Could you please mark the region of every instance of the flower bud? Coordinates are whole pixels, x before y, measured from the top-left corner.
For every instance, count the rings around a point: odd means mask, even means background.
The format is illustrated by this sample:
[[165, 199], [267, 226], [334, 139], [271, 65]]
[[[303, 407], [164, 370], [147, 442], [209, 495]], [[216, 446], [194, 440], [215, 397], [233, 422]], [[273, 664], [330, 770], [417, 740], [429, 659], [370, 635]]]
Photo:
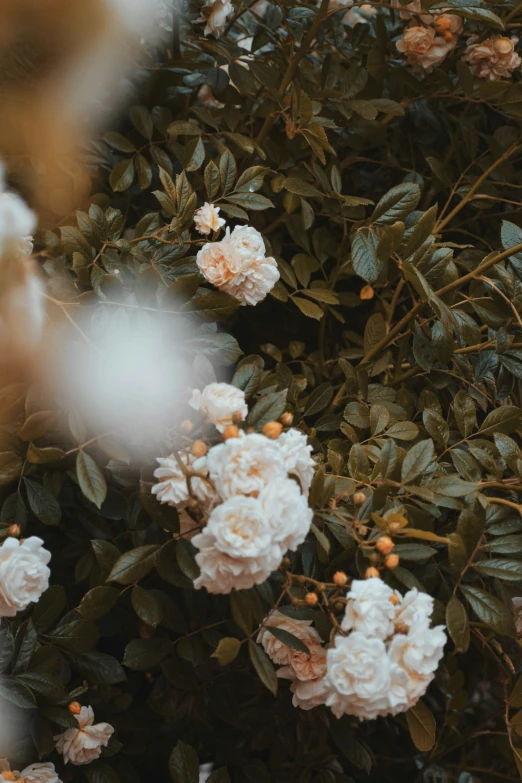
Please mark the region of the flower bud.
[[442, 16], [435, 20], [434, 25], [435, 30], [439, 33], [442, 33], [449, 30], [451, 26], [451, 20], [446, 16]]
[[493, 42], [493, 46], [494, 50], [500, 54], [509, 54], [513, 49], [513, 45], [509, 38], [504, 37], [500, 37]]
[[392, 594], [394, 595], [390, 596], [389, 601], [395, 606], [399, 603], [399, 599], [397, 595], [396, 594]]
[[314, 592], [310, 592], [306, 594], [305, 600], [306, 604], [310, 606], [314, 606], [316, 605], [318, 601], [318, 597], [316, 593]]
[[382, 536], [378, 538], [376, 544], [376, 548], [381, 554], [385, 555], [389, 554], [394, 547], [395, 546], [393, 540], [388, 536]]
[[190, 433], [193, 429], [193, 425], [191, 421], [187, 419], [181, 423], [181, 429], [188, 433]]
[[79, 702], [77, 701], [73, 701], [68, 705], [68, 709], [71, 714], [76, 715], [80, 714], [81, 710], [81, 706]]
[[290, 559], [288, 557], [284, 557], [281, 563], [282, 568], [286, 570], [287, 569], [290, 567], [291, 563]]
[[366, 500], [366, 496], [364, 492], [362, 491], [356, 491], [353, 498], [355, 505], [359, 506], [363, 504]]
[[365, 578], [369, 579], [370, 578], [374, 578], [379, 577], [379, 571], [374, 567], [368, 567], [365, 573]]
[[226, 440], [230, 438], [235, 438], [239, 437], [239, 430], [237, 426], [235, 425], [229, 425], [224, 429], [223, 434], [223, 438]]
[[390, 533], [398, 533], [401, 529], [401, 524], [398, 522], [393, 521], [395, 522], [391, 522], [388, 526]]
[[193, 443], [191, 448], [191, 452], [196, 458], [200, 458], [206, 455], [208, 448], [206, 444], [202, 440], [198, 440]]
[[237, 424], [243, 421], [244, 417], [241, 412], [242, 411], [237, 411], [232, 414], [232, 419], [233, 423]]
[[7, 532], [9, 536], [19, 537], [21, 533], [21, 529], [19, 525], [15, 524], [11, 524], [8, 529]]
[[273, 421], [265, 423], [262, 429], [262, 434], [271, 439], [277, 439], [282, 432], [283, 426], [281, 422]]
[[361, 290], [359, 295], [361, 300], [371, 300], [374, 296], [374, 289], [369, 285], [365, 285]]
[[348, 576], [342, 571], [338, 571], [334, 573], [333, 577], [333, 581], [336, 585], [340, 586], [344, 586], [347, 584], [348, 580]]
[[357, 531], [361, 537], [365, 537], [368, 533], [368, 527], [365, 525], [360, 525], [357, 527]]
[[292, 425], [293, 421], [293, 415], [291, 412], [287, 411], [282, 414], [279, 419], [282, 424], [286, 427], [290, 427]]
[[443, 39], [446, 41], [452, 41], [453, 37], [453, 34], [448, 30], [442, 34]]
[[385, 559], [384, 562], [385, 566], [389, 569], [393, 569], [397, 567], [399, 564], [399, 556], [396, 554], [388, 554]]
[[16, 780], [15, 776], [13, 772], [9, 770], [7, 770], [2, 773], [2, 776], [3, 780], [8, 781], [14, 781]]

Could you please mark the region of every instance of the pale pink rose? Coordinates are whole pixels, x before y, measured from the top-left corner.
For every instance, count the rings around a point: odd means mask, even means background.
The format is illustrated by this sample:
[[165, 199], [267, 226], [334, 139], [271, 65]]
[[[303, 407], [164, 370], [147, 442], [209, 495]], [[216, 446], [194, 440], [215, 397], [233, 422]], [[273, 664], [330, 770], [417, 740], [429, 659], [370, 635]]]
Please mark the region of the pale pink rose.
[[312, 680], [303, 680], [295, 679], [292, 683], [290, 689], [293, 694], [292, 702], [294, 707], [298, 707], [305, 710], [310, 710], [325, 703], [329, 693], [329, 683], [325, 676]]
[[270, 256], [261, 260], [254, 260], [243, 273], [237, 275], [223, 286], [223, 290], [230, 294], [240, 301], [242, 305], [255, 305], [266, 298], [266, 296], [272, 289], [278, 280], [280, 276], [275, 259]]
[[[298, 679], [303, 681], [312, 680], [323, 677], [326, 671], [326, 652], [322, 645], [321, 638], [315, 629], [311, 627], [311, 621], [291, 618], [276, 610], [265, 619], [257, 638], [258, 643], [261, 643], [265, 651], [274, 662], [282, 666], [277, 673], [278, 677], [291, 680]], [[279, 628], [290, 633], [306, 645], [310, 651], [310, 654], [296, 650], [282, 642], [268, 630], [266, 626]]]
[[[422, 69], [429, 73], [436, 67], [440, 66], [449, 53], [455, 48], [462, 26], [461, 20], [454, 15], [447, 15], [436, 18], [433, 26], [418, 26], [413, 23], [406, 28], [401, 39], [396, 44], [397, 49], [405, 55], [409, 64]], [[441, 35], [437, 34], [440, 29]]]
[[515, 37], [508, 38], [499, 36], [493, 36], [478, 43], [478, 36], [474, 35], [468, 39], [468, 44], [462, 58], [469, 66], [474, 76], [491, 81], [495, 81], [505, 78], [509, 78], [514, 70], [520, 66], [522, 61], [520, 57], [514, 50], [519, 39]]
[[219, 217], [220, 208], [216, 207], [212, 204], [205, 202], [203, 207], [197, 210], [194, 216], [195, 227], [198, 232], [204, 235], [208, 235], [209, 233], [218, 231], [221, 227], [225, 225], [225, 220]]
[[109, 723], [94, 724], [94, 713], [92, 707], [83, 706], [76, 718], [80, 728], [70, 728], [61, 734], [54, 737], [57, 752], [63, 755], [64, 763], [70, 762], [74, 765], [83, 765], [88, 764], [100, 757], [102, 748], [107, 746], [114, 729]]
[[278, 548], [272, 548], [257, 557], [232, 557], [216, 547], [217, 541], [214, 535], [206, 528], [191, 540], [194, 546], [199, 549], [195, 559], [200, 569], [200, 575], [194, 582], [194, 589], [206, 588], [208, 592], [216, 594], [227, 594], [234, 590], [248, 589], [257, 584], [262, 584], [280, 564], [281, 556]]
[[19, 773], [21, 782], [26, 783], [62, 783], [61, 779], [58, 776], [53, 763], [49, 762], [43, 763], [35, 763], [28, 766]]
[[196, 258], [196, 262], [203, 276], [211, 283], [217, 287], [223, 287], [239, 273], [243, 270], [244, 264], [242, 257], [231, 244], [227, 229], [227, 234], [224, 239], [219, 242], [213, 242], [205, 244], [198, 253]]
[[0, 617], [14, 617], [18, 611], [26, 609], [30, 604], [38, 601], [42, 593], [48, 588], [50, 573], [48, 566], [51, 556], [50, 552], [43, 548], [43, 540], [35, 536], [31, 536], [22, 542], [13, 537], [6, 538], [0, 549]]

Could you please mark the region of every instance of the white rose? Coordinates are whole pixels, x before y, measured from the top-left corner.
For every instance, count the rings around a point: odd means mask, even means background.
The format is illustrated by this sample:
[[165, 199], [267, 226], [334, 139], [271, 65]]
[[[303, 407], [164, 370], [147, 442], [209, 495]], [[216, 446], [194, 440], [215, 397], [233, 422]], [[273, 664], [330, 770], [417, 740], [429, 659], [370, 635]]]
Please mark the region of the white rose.
[[329, 683], [326, 677], [303, 681], [296, 678], [292, 683], [290, 689], [293, 694], [292, 702], [294, 707], [298, 707], [305, 710], [310, 710], [325, 703], [330, 691]]
[[231, 557], [217, 548], [215, 537], [206, 530], [193, 538], [192, 542], [199, 550], [195, 557], [197, 563], [201, 571], [200, 575], [194, 582], [195, 589], [206, 588], [210, 593], [227, 594], [234, 590], [248, 589], [255, 585], [264, 582], [279, 565], [281, 559], [278, 551], [270, 550], [264, 556], [247, 558], [237, 558]]
[[266, 296], [272, 289], [278, 280], [280, 276], [275, 259], [270, 256], [261, 260], [253, 260], [243, 272], [230, 279], [222, 288], [226, 292], [233, 296], [240, 301], [242, 306], [249, 305], [255, 305], [266, 298]]
[[[154, 472], [154, 477], [160, 480], [152, 487], [151, 491], [161, 503], [167, 503], [172, 506], [176, 506], [189, 500], [190, 496], [187, 479], [175, 455], [173, 454], [165, 458], [156, 458], [160, 466]], [[206, 502], [213, 499], [214, 494], [211, 485], [206, 482], [204, 478], [193, 476], [190, 480], [192, 492], [200, 502]], [[199, 472], [207, 476], [206, 456], [196, 459], [190, 452], [178, 452], [180, 462], [191, 471]]]
[[233, 6], [229, 0], [207, 0], [203, 9], [200, 21], [206, 21], [206, 26], [203, 32], [205, 36], [213, 35], [217, 38], [224, 30], [227, 17], [234, 11]]
[[203, 235], [207, 235], [212, 232], [218, 231], [221, 227], [225, 225], [225, 220], [219, 217], [220, 208], [216, 207], [212, 204], [205, 202], [203, 207], [202, 207], [195, 212], [194, 219], [196, 230]]
[[227, 426], [233, 423], [235, 414], [239, 420], [244, 420], [248, 412], [248, 407], [245, 402], [245, 395], [244, 391], [226, 383], [210, 383], [202, 391], [195, 389], [189, 403], [195, 410], [200, 410], [219, 431], [223, 432]]
[[230, 241], [232, 245], [244, 259], [250, 261], [255, 260], [260, 261], [265, 258], [266, 252], [265, 244], [259, 231], [250, 226], [244, 225], [235, 227], [230, 236]]
[[231, 438], [223, 443], [211, 448], [207, 455], [207, 464], [210, 478], [221, 497], [225, 499], [238, 495], [257, 495], [271, 482], [285, 474], [285, 468], [280, 450], [276, 441], [271, 440], [260, 434], [254, 433], [245, 435], [241, 433], [239, 438]]
[[70, 762], [74, 765], [86, 765], [99, 758], [103, 746], [107, 746], [114, 729], [111, 725], [105, 722], [93, 725], [94, 719], [93, 708], [84, 706], [76, 717], [80, 728], [69, 728], [61, 734], [54, 737], [57, 752], [63, 755], [64, 763]]
[[299, 430], [295, 428], [291, 428], [281, 434], [277, 440], [277, 443], [282, 453], [286, 470], [289, 475], [293, 474], [297, 476], [304, 494], [308, 496], [308, 491], [314, 475], [316, 464], [311, 457], [312, 448], [308, 443], [307, 437]]
[[357, 631], [366, 636], [384, 640], [394, 632], [395, 607], [391, 600], [395, 593], [379, 577], [362, 580], [353, 580], [351, 588], [346, 597], [348, 601], [345, 608], [345, 614], [341, 626], [344, 631], [352, 630]]
[[447, 638], [442, 625], [434, 628], [413, 628], [408, 635], [396, 634], [389, 645], [389, 654], [391, 662], [400, 666], [411, 676], [432, 677], [442, 657]]
[[302, 494], [296, 480], [280, 478], [273, 481], [260, 493], [259, 499], [272, 530], [272, 540], [280, 546], [282, 555], [288, 550], [296, 550], [299, 545], [303, 543], [309, 531], [313, 517], [313, 511], [309, 507], [306, 499]]
[[429, 628], [434, 602], [432, 597], [425, 593], [421, 593], [415, 587], [404, 595], [400, 603], [396, 606], [395, 623], [404, 623], [408, 628], [419, 629], [420, 627]]
[[58, 776], [53, 763], [49, 762], [43, 763], [35, 763], [28, 766], [19, 773], [21, 781], [24, 783], [62, 783], [61, 779]]
[[222, 288], [237, 275], [243, 272], [245, 265], [244, 260], [230, 241], [229, 229], [227, 228], [226, 236], [220, 241], [207, 243], [198, 251], [196, 258], [196, 262], [200, 271], [206, 279], [213, 285], [219, 288]]
[[[257, 642], [262, 644], [265, 651], [273, 662], [284, 667], [278, 671], [278, 676], [287, 679], [311, 680], [324, 676], [326, 669], [326, 652], [322, 646], [321, 638], [316, 630], [311, 627], [311, 620], [301, 620], [289, 617], [275, 609], [264, 621], [257, 638]], [[282, 642], [266, 628], [266, 626], [279, 628], [291, 634], [304, 643], [310, 650], [310, 655], [296, 650]], [[292, 671], [284, 671], [288, 668]]]
[[326, 703], [338, 719], [344, 714], [355, 715], [361, 719], [369, 720], [388, 712], [387, 696], [390, 685], [391, 667], [384, 643], [381, 639], [367, 637], [355, 630], [348, 637], [336, 636], [334, 646], [327, 651], [327, 677], [331, 691], [327, 697]]
[[516, 627], [517, 635], [522, 635], [522, 598], [517, 597], [512, 599], [513, 606], [515, 611], [515, 623]]
[[257, 557], [265, 555], [271, 547], [271, 527], [264, 513], [261, 503], [254, 497], [235, 496], [218, 505], [210, 514], [206, 530], [215, 540], [215, 545], [218, 549], [231, 557], [241, 558], [246, 557]]
[[40, 538], [32, 536], [21, 542], [13, 537], [8, 537], [0, 548], [0, 617], [14, 617], [17, 612], [26, 608], [30, 603], [38, 601], [41, 595], [48, 587], [49, 583], [50, 571], [47, 566], [52, 556], [43, 546], [43, 542]]

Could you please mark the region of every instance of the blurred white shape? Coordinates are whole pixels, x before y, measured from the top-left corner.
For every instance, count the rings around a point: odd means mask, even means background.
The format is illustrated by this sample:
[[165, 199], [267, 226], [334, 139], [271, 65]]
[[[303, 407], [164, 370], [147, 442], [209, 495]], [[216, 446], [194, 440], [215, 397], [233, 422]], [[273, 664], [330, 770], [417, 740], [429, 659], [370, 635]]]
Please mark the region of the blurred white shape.
[[206, 764], [200, 765], [199, 779], [199, 783], [206, 783], [212, 772], [213, 768], [213, 763], [208, 763]]
[[101, 306], [94, 312], [87, 326], [82, 325], [84, 340], [78, 339], [78, 333], [69, 331], [61, 337], [55, 353], [59, 360], [57, 379], [59, 393], [69, 398], [63, 402], [81, 415], [91, 427], [99, 431], [117, 432], [129, 446], [152, 443], [175, 424], [180, 404], [187, 398], [187, 387], [189, 383], [189, 366], [181, 350], [181, 339], [177, 336], [175, 322], [163, 320], [161, 314], [132, 308]]

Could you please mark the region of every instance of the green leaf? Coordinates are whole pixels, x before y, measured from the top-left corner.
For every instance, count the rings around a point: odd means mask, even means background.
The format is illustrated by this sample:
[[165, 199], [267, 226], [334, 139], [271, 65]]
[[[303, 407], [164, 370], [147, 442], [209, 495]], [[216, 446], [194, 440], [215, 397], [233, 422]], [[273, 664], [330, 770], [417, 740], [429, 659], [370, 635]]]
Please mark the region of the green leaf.
[[114, 581], [125, 585], [134, 583], [145, 577], [154, 566], [156, 561], [156, 554], [159, 549], [159, 545], [144, 545], [131, 550], [120, 556], [113, 566], [106, 581]]
[[0, 452], [0, 486], [6, 485], [17, 479], [20, 475], [22, 470], [22, 460], [18, 455], [12, 452]]
[[276, 392], [260, 397], [250, 412], [247, 418], [247, 425], [255, 427], [256, 430], [260, 431], [266, 423], [277, 420], [284, 411], [286, 406], [287, 390], [285, 389], [279, 392]]
[[323, 383], [312, 392], [306, 401], [303, 413], [303, 417], [307, 417], [316, 414], [329, 406], [333, 396], [333, 387], [328, 383]]
[[107, 485], [102, 472], [91, 456], [82, 450], [80, 450], [77, 455], [76, 464], [77, 475], [80, 487], [85, 497], [93, 503], [100, 509], [107, 495]]
[[162, 613], [161, 606], [157, 599], [151, 591], [146, 590], [138, 585], [135, 585], [131, 594], [131, 600], [134, 610], [139, 618], [145, 623], [153, 627], [157, 627], [161, 623], [162, 617]]
[[69, 653], [69, 659], [74, 669], [87, 679], [90, 684], [101, 685], [112, 685], [126, 681], [126, 674], [118, 660], [112, 656], [98, 651], [92, 651], [84, 653]]
[[297, 195], [307, 197], [322, 197], [323, 195], [321, 191], [317, 189], [314, 185], [302, 179], [294, 177], [287, 177], [283, 183], [283, 187], [290, 192]]
[[300, 652], [310, 655], [310, 651], [306, 644], [305, 644], [293, 634], [281, 628], [274, 626], [267, 625], [263, 627], [280, 641], [287, 646]]
[[463, 437], [468, 439], [476, 425], [476, 410], [475, 405], [471, 396], [462, 390], [457, 393], [454, 402], [454, 412], [457, 425]]
[[80, 618], [80, 619], [69, 621], [61, 624], [47, 634], [47, 639], [54, 645], [64, 650], [75, 653], [81, 653], [89, 651], [94, 645], [99, 638], [99, 634], [96, 625], [90, 621]]
[[522, 581], [522, 561], [507, 559], [491, 559], [482, 561], [473, 564], [474, 569], [480, 574], [484, 576], [488, 576], [508, 581]]
[[34, 607], [32, 613], [32, 619], [35, 626], [39, 631], [44, 631], [53, 625], [65, 609], [66, 605], [66, 596], [64, 588], [59, 585], [52, 585], [42, 594], [38, 602]]
[[308, 300], [298, 296], [293, 296], [292, 300], [295, 304], [305, 316], [319, 320], [324, 316], [324, 312], [319, 306], [312, 302]]
[[403, 484], [408, 484], [421, 475], [434, 463], [435, 454], [433, 441], [430, 438], [419, 442], [409, 449], [403, 461], [401, 475]]
[[414, 744], [419, 751], [426, 752], [430, 751], [433, 747], [435, 743], [436, 733], [436, 723], [432, 713], [426, 705], [420, 701], [406, 712], [406, 718], [411, 737]]
[[491, 411], [486, 417], [484, 421], [479, 428], [479, 432], [482, 436], [487, 435], [492, 435], [499, 432], [508, 435], [522, 425], [522, 412], [518, 407], [507, 405]]
[[120, 160], [113, 168], [109, 178], [109, 182], [113, 191], [118, 192], [124, 191], [130, 187], [134, 179], [135, 170], [134, 169], [134, 158]]
[[213, 771], [207, 780], [207, 783], [231, 783], [229, 774], [226, 768], [223, 767], [217, 770]]
[[53, 411], [39, 411], [30, 415], [25, 421], [18, 435], [22, 440], [27, 441], [35, 440], [46, 434], [51, 428], [57, 417], [57, 413]]
[[0, 697], [23, 709], [34, 709], [37, 705], [36, 700], [31, 690], [21, 682], [12, 678], [0, 677]]
[[30, 508], [38, 519], [44, 524], [49, 525], [59, 525], [61, 518], [61, 508], [55, 497], [43, 487], [32, 480], [24, 477], [24, 484], [26, 488], [28, 503]]
[[379, 259], [377, 255], [378, 237], [370, 228], [361, 228], [357, 230], [352, 239], [351, 258], [353, 268], [356, 273], [368, 283], [372, 283], [376, 281], [383, 268], [383, 264]]
[[277, 691], [278, 681], [275, 669], [270, 659], [260, 646], [250, 639], [248, 644], [250, 659], [261, 681], [275, 697]]
[[157, 665], [168, 655], [171, 650], [172, 645], [168, 639], [160, 637], [152, 637], [154, 638], [136, 639], [131, 641], [126, 645], [125, 650], [124, 657], [122, 662], [124, 666], [137, 671], [146, 670]]
[[479, 619], [498, 633], [510, 637], [514, 637], [515, 633], [515, 625], [512, 612], [508, 610], [504, 604], [498, 599], [480, 588], [469, 586], [461, 586], [461, 590], [469, 602], [473, 610]]
[[229, 150], [225, 150], [220, 159], [219, 163], [219, 167], [221, 182], [221, 186], [223, 194], [229, 193], [233, 189], [237, 174], [237, 167], [233, 156]]
[[241, 645], [240, 640], [232, 637], [225, 637], [220, 640], [216, 649], [211, 656], [212, 658], [216, 658], [221, 666], [231, 663], [238, 655]]
[[199, 761], [196, 751], [190, 746], [180, 740], [170, 755], [169, 762], [169, 769], [171, 777], [174, 783], [199, 783]]
[[391, 224], [399, 220], [401, 220], [415, 210], [420, 198], [420, 189], [418, 185], [413, 183], [402, 183], [390, 189], [376, 205], [372, 218], [372, 222], [377, 225], [382, 225]]
[[93, 620], [97, 620], [104, 616], [115, 606], [120, 594], [116, 588], [102, 585], [93, 588], [83, 596], [82, 600], [78, 608], [79, 613], [86, 619]]
[[469, 646], [470, 638], [470, 634], [469, 621], [465, 607], [455, 596], [452, 596], [446, 608], [446, 623], [449, 635], [454, 643], [457, 652], [466, 652]]

